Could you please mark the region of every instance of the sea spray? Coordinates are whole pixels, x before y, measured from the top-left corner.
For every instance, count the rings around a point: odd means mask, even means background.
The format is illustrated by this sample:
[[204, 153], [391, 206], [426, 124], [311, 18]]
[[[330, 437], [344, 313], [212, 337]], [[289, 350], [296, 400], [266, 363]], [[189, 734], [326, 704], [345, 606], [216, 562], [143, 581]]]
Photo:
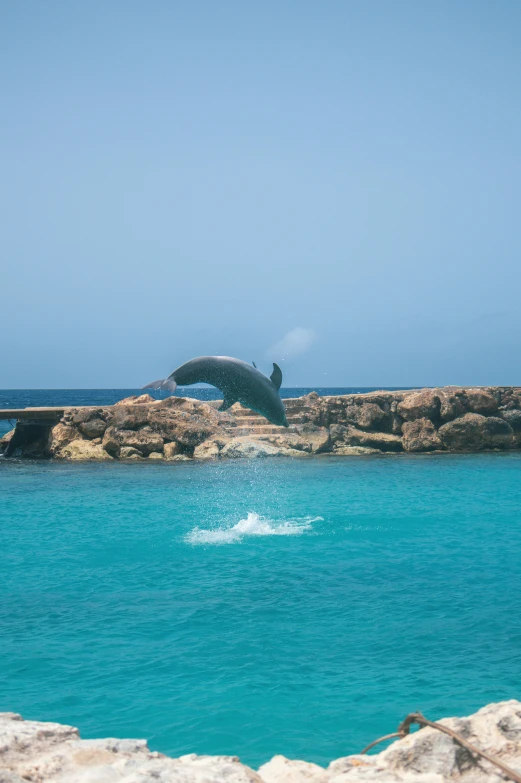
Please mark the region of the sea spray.
[[246, 517], [230, 527], [218, 527], [214, 529], [203, 529], [196, 527], [185, 536], [185, 542], [192, 544], [222, 544], [237, 543], [249, 536], [290, 536], [299, 535], [312, 530], [313, 523], [323, 521], [323, 517], [307, 517], [278, 521], [272, 520], [261, 516], [255, 512], [248, 512]]

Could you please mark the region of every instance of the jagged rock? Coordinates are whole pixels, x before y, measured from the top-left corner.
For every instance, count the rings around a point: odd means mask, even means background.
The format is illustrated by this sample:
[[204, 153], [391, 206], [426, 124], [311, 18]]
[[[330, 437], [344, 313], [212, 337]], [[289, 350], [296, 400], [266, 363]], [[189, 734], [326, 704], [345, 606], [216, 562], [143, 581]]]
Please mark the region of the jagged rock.
[[60, 422], [52, 428], [50, 432], [48, 448], [51, 456], [61, 456], [60, 451], [71, 442], [79, 439], [78, 430], [73, 426]]
[[173, 442], [165, 443], [163, 452], [165, 460], [170, 460], [175, 456], [181, 453], [181, 449], [179, 444], [175, 441]]
[[363, 446], [384, 451], [401, 451], [403, 447], [402, 444], [402, 439], [398, 436], [390, 433], [361, 431], [353, 427], [348, 427], [344, 437], [346, 445], [355, 446]]
[[102, 408], [93, 409], [89, 408], [83, 408], [75, 411], [72, 415], [68, 413], [70, 424], [78, 428], [82, 435], [90, 439], [102, 437], [107, 427], [106, 416], [105, 410]]
[[466, 396], [465, 398], [464, 392], [456, 393], [458, 392], [440, 390], [438, 393], [440, 400], [440, 417], [443, 422], [448, 422], [460, 416], [464, 415], [467, 411], [465, 404]]
[[148, 424], [149, 405], [144, 403], [136, 405], [124, 405], [118, 404], [110, 421], [110, 425], [119, 430], [136, 430]]
[[375, 454], [382, 454], [383, 452], [379, 449], [360, 446], [341, 446], [336, 447], [332, 453], [333, 455], [340, 456], [355, 456]]
[[362, 402], [361, 404], [353, 404], [346, 407], [345, 413], [347, 421], [353, 423], [363, 429], [382, 429], [381, 425], [382, 421], [386, 418], [386, 414], [378, 404], [374, 403], [366, 403]]
[[488, 390], [480, 389], [467, 389], [465, 393], [467, 401], [467, 407], [471, 412], [484, 415], [494, 413], [498, 408], [498, 404], [496, 399]]
[[[502, 783], [508, 778], [492, 763], [472, 754], [450, 737], [433, 728], [426, 727], [394, 742], [380, 753], [351, 755], [333, 760], [326, 769], [313, 763], [276, 756], [256, 771], [242, 764], [236, 756], [200, 756], [188, 754], [176, 759], [149, 750], [146, 741], [113, 739], [82, 740], [74, 727], [51, 723], [23, 721], [18, 714], [0, 714], [0, 747], [1, 759], [0, 782], [11, 783], [30, 781], [34, 783], [129, 783], [152, 781], [159, 783], [371, 783]], [[521, 702], [512, 700], [488, 705], [469, 717], [441, 719], [439, 723], [457, 732], [474, 745], [516, 771], [521, 771]]]
[[3, 453], [7, 446], [10, 442], [15, 432], [15, 428], [14, 428], [2, 436], [2, 438], [0, 438], [0, 453]]
[[108, 452], [100, 444], [94, 444], [88, 440], [73, 440], [59, 450], [59, 457], [63, 459], [76, 460], [111, 460], [112, 458]]
[[229, 441], [222, 449], [221, 456], [227, 458], [262, 458], [270, 456], [302, 456], [302, 452], [292, 449], [279, 448], [267, 442], [254, 440], [248, 437], [239, 437]]
[[164, 458], [163, 454], [159, 452], [152, 452], [148, 455], [148, 459], [157, 460], [163, 460]]
[[398, 412], [405, 420], [410, 421], [421, 418], [426, 418], [430, 419], [438, 417], [440, 410], [440, 399], [437, 393], [432, 390], [425, 389], [419, 392], [408, 394], [403, 399], [398, 405]]
[[115, 403], [115, 406], [119, 406], [147, 404], [157, 402], [151, 395], [148, 394], [138, 395], [133, 395], [123, 399]]
[[507, 449], [513, 447], [514, 437], [514, 433], [513, 429], [508, 422], [501, 418], [495, 417], [488, 417], [485, 422], [484, 429], [484, 442], [486, 448], [503, 449]]
[[421, 452], [437, 450], [442, 448], [442, 444], [433, 423], [428, 418], [422, 418], [412, 421], [408, 421], [404, 423], [402, 429], [403, 435], [402, 439], [404, 450], [410, 452]]
[[136, 431], [132, 430], [117, 430], [113, 427], [109, 427], [105, 433], [102, 444], [104, 449], [113, 456], [117, 456], [121, 447], [124, 446], [131, 447], [138, 450], [143, 456], [147, 456], [153, 452], [162, 452], [164, 444], [163, 439], [155, 432], [150, 428], [146, 427]]
[[236, 757], [224, 756], [199, 756], [192, 754], [174, 760], [156, 752], [151, 752], [145, 740], [123, 740], [111, 739], [81, 740], [76, 728], [50, 723], [39, 723], [30, 721], [10, 720], [0, 715], [0, 738], [2, 757], [1, 763], [5, 772], [36, 783], [133, 783], [137, 781], [155, 781], [159, 783], [262, 783], [260, 776], [253, 770], [241, 764]]
[[486, 417], [475, 413], [469, 413], [440, 427], [438, 434], [445, 448], [456, 451], [465, 451], [480, 450], [484, 448], [485, 442], [485, 429]]
[[142, 453], [138, 450], [132, 447], [126, 446], [120, 447], [119, 456], [120, 459], [142, 459], [143, 457]]
[[521, 410], [514, 410], [510, 409], [501, 411], [501, 416], [504, 420], [508, 422], [514, 433], [521, 433]]
[[[489, 387], [482, 389], [446, 388], [407, 392], [379, 392], [361, 395], [341, 395], [321, 398], [315, 393], [284, 402], [291, 427], [286, 429], [271, 426], [260, 417], [237, 403], [227, 412], [218, 411], [221, 401], [204, 402], [189, 398], [171, 397], [155, 402], [150, 395], [133, 396], [114, 406], [65, 410], [61, 422], [53, 427], [49, 420], [40, 422], [19, 421], [10, 441], [0, 439], [0, 448], [6, 456], [37, 457], [62, 456], [62, 449], [71, 442], [88, 439], [114, 457], [131, 458], [123, 449], [134, 449], [145, 457], [152, 453], [163, 453], [166, 460], [180, 454], [205, 459], [236, 454], [238, 448], [229, 445], [231, 439], [244, 445], [244, 437], [257, 446], [239, 448], [267, 456], [292, 456], [325, 453], [346, 454], [365, 453], [369, 450], [386, 451], [430, 451], [442, 447], [449, 450], [471, 450], [521, 447], [521, 389], [517, 387]], [[467, 406], [486, 412], [488, 416], [467, 412]]]
[[186, 448], [194, 448], [209, 438], [212, 434], [216, 433], [221, 423], [230, 419], [229, 415], [218, 412], [213, 407], [199, 401], [190, 399], [171, 397], [166, 400], [160, 405], [149, 406], [148, 421], [151, 428], [162, 436], [165, 440], [176, 441]]
[[210, 439], [197, 446], [194, 450], [194, 454], [193, 455], [195, 459], [206, 460], [211, 460], [219, 458], [219, 447], [216, 441]]
[[329, 779], [327, 771], [322, 767], [316, 764], [308, 762], [288, 759], [281, 755], [277, 755], [268, 762], [259, 768], [259, 775], [265, 783], [327, 783]]

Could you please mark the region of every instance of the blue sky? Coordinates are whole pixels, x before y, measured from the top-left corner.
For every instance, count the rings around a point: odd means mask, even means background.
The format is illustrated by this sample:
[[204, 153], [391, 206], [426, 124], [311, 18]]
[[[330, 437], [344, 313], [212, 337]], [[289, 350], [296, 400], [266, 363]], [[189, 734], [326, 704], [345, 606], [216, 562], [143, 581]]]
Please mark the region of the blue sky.
[[267, 373], [272, 358], [282, 363], [286, 385], [354, 385], [521, 384], [521, 220], [521, 99], [521, 4], [517, 0], [437, 2], [356, 0], [234, 2], [230, 0], [76, 1], [0, 0], [2, 329], [4, 337], [0, 368], [0, 388], [134, 387], [168, 374], [176, 365], [198, 354], [226, 354], [254, 360]]

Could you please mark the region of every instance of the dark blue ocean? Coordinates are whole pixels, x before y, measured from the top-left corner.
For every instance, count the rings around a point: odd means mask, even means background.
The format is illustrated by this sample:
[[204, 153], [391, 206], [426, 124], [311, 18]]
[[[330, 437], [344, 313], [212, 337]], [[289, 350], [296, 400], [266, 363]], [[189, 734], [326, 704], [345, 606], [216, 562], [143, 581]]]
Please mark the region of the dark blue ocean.
[[[409, 711], [420, 709], [429, 717], [470, 713], [489, 701], [521, 697], [521, 453], [463, 455], [404, 455], [215, 463], [91, 464], [0, 460], [0, 709], [20, 712], [28, 718], [66, 722], [79, 726], [84, 737], [116, 736], [147, 737], [152, 748], [169, 753], [234, 753], [255, 767], [276, 753], [323, 762], [359, 750], [376, 737], [391, 731]], [[108, 403], [131, 392], [2, 392], [2, 406]]]

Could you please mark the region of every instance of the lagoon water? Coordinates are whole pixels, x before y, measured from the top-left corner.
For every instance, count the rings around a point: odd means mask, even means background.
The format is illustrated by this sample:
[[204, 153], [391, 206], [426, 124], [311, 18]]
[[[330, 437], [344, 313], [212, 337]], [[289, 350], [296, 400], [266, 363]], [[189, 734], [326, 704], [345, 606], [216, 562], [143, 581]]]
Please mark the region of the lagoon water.
[[276, 753], [322, 762], [359, 750], [374, 738], [393, 730], [408, 711], [420, 709], [431, 718], [472, 712], [487, 702], [521, 696], [521, 453], [500, 454], [395, 456], [223, 462], [216, 464], [77, 464], [0, 460], [0, 710], [18, 711], [28, 718], [73, 723], [85, 737], [147, 737], [152, 748], [176, 755], [189, 752], [236, 754], [255, 767]]

